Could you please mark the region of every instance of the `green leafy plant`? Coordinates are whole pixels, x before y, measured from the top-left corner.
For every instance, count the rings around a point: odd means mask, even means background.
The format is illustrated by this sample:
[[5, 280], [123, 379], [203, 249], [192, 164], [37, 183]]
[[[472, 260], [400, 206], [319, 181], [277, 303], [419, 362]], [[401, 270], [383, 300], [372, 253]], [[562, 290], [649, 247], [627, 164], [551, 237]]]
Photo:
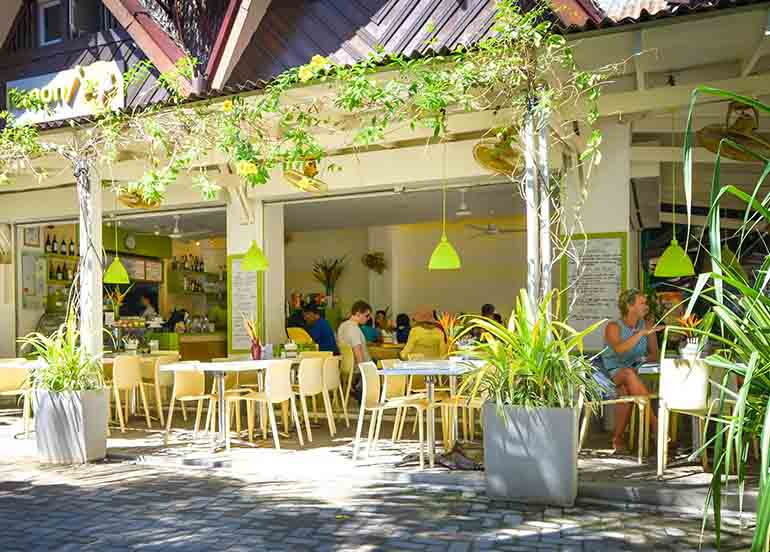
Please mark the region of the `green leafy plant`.
[[473, 384], [472, 395], [480, 394], [495, 402], [500, 410], [505, 406], [542, 407], [574, 407], [581, 393], [590, 400], [598, 396], [598, 386], [593, 379], [591, 361], [583, 355], [583, 339], [602, 325], [603, 320], [579, 332], [564, 323], [553, 319], [549, 314], [549, 304], [556, 309], [554, 317], [558, 318], [559, 293], [553, 289], [538, 306], [533, 305], [526, 291], [522, 289], [507, 326], [483, 317], [469, 316], [466, 333], [478, 329], [482, 335], [471, 353], [484, 364], [478, 370], [475, 378], [468, 378], [466, 385]]
[[361, 261], [363, 265], [369, 269], [379, 274], [383, 274], [387, 267], [384, 253], [380, 251], [363, 254]]
[[333, 291], [343, 272], [346, 265], [347, 256], [336, 258], [322, 258], [316, 261], [313, 266], [313, 275], [314, 279], [323, 285], [328, 294]]
[[73, 300], [68, 307], [65, 321], [50, 337], [37, 332], [29, 334], [20, 340], [21, 343], [30, 347], [40, 362], [34, 364], [30, 371], [30, 385], [34, 389], [57, 392], [97, 390], [104, 387], [101, 359], [94, 356], [89, 356], [80, 345], [80, 332], [77, 325], [76, 304]]

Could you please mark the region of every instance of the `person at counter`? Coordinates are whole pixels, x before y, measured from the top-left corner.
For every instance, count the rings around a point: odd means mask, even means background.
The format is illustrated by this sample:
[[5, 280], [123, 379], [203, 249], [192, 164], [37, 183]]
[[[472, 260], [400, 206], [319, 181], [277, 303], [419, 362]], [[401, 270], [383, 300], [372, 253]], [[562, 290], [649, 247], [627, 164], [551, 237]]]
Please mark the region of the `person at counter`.
[[143, 294], [141, 297], [141, 302], [143, 310], [141, 316], [146, 320], [150, 320], [157, 317], [157, 312], [152, 303], [151, 297], [147, 294]]
[[331, 352], [336, 355], [339, 354], [335, 335], [328, 321], [322, 317], [316, 304], [311, 303], [302, 308], [302, 312], [306, 328], [313, 341], [318, 345], [319, 351], [326, 351]]

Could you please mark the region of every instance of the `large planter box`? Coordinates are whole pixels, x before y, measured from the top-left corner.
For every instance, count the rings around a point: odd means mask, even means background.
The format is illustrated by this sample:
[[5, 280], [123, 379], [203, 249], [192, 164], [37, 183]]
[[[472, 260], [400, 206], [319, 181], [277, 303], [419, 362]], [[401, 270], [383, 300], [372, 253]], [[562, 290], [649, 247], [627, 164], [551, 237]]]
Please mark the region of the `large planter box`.
[[660, 399], [664, 401], [668, 409], [691, 411], [706, 411], [708, 408], [711, 368], [705, 361], [697, 359], [686, 360], [674, 359], [664, 359], [661, 363], [659, 393]]
[[489, 402], [484, 405], [483, 421], [484, 429], [484, 456], [487, 490], [489, 497], [532, 503], [566, 506], [573, 505], [577, 495], [578, 479], [577, 465], [578, 443], [578, 414], [575, 408], [539, 408], [505, 407], [502, 416], [493, 403]]
[[103, 459], [106, 455], [106, 439], [108, 408], [108, 389], [57, 393], [37, 390], [34, 394], [36, 440], [40, 462], [54, 464], [77, 464]]

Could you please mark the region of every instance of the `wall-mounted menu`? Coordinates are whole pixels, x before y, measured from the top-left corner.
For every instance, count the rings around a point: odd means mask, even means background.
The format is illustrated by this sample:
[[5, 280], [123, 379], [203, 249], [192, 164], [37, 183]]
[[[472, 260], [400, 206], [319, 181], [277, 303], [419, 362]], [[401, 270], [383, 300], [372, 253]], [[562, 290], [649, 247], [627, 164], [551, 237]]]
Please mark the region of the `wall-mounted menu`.
[[228, 274], [229, 282], [228, 305], [229, 319], [228, 330], [229, 336], [228, 351], [233, 352], [250, 350], [251, 341], [245, 330], [243, 315], [251, 317], [259, 316], [258, 310], [259, 306], [258, 295], [258, 272], [245, 271], [241, 269], [242, 258], [229, 257], [229, 267]]
[[[617, 319], [619, 315], [617, 303], [620, 292], [625, 289], [626, 245], [626, 236], [622, 234], [590, 234], [586, 237], [573, 237], [579, 263], [570, 258], [562, 264], [562, 284], [567, 290], [566, 305], [568, 309], [568, 323], [580, 332], [593, 324], [604, 319], [610, 320]], [[587, 336], [584, 342], [586, 349], [594, 351], [604, 349], [603, 326]]]
[[145, 263], [145, 279], [150, 282], [163, 282], [163, 266], [162, 261], [154, 261], [147, 260]]
[[145, 280], [145, 260], [143, 259], [127, 257], [121, 257], [121, 260], [131, 280]]

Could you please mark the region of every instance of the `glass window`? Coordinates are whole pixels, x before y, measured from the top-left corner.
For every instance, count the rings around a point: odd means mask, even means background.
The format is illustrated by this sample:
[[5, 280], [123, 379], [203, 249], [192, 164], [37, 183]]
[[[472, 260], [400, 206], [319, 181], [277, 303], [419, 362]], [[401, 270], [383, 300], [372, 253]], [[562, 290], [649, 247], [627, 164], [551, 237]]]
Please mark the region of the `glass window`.
[[64, 38], [64, 9], [61, 0], [48, 0], [39, 3], [39, 12], [38, 22], [40, 45], [46, 45], [58, 42]]

